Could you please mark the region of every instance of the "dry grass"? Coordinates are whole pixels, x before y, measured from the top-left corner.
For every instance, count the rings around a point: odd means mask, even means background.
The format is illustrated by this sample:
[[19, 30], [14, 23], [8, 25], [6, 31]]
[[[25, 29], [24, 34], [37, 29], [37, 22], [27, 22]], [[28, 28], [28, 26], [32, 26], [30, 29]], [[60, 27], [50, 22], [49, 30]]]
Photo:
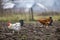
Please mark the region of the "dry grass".
[[[15, 22], [21, 19], [25, 20], [26, 21], [30, 21], [28, 20], [32, 17], [31, 16], [27, 14], [28, 15], [23, 15], [17, 14], [19, 15], [13, 15], [0, 17], [0, 21], [6, 21], [4, 22], [11, 21], [15, 21]], [[50, 16], [38, 16], [34, 15], [34, 18], [35, 20], [43, 18], [48, 18]], [[52, 16], [53, 18], [53, 20], [57, 20], [60, 19], [60, 16], [56, 15]]]
[[[51, 16], [35, 16], [34, 19], [36, 19], [47, 18]], [[57, 20], [60, 19], [60, 15], [56, 15], [52, 16], [53, 20]]]

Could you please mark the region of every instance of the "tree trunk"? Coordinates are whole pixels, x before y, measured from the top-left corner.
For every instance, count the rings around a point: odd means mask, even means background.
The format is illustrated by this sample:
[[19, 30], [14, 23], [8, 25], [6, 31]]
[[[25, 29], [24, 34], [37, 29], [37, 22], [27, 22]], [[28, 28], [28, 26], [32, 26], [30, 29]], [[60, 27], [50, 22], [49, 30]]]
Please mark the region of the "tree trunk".
[[3, 16], [3, 11], [2, 0], [0, 0], [0, 16]]

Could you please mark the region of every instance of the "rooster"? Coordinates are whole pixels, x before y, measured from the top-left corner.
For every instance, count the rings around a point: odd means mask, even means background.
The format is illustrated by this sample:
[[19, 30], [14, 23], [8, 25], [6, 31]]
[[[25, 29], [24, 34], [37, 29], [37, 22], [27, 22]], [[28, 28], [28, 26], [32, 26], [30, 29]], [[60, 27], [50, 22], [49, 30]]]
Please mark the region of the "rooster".
[[8, 23], [8, 27], [9, 29], [13, 29], [17, 31], [18, 31], [21, 26], [20, 27], [21, 24], [20, 23], [16, 23], [12, 24], [13, 23]]
[[46, 26], [51, 26], [53, 22], [53, 21], [52, 17], [49, 17], [49, 18], [37, 20], [37, 21]]
[[14, 34], [14, 31], [20, 31], [21, 30], [21, 26], [23, 26], [21, 22], [20, 21], [15, 23], [8, 22], [7, 25], [8, 29], [14, 30], [13, 31]]

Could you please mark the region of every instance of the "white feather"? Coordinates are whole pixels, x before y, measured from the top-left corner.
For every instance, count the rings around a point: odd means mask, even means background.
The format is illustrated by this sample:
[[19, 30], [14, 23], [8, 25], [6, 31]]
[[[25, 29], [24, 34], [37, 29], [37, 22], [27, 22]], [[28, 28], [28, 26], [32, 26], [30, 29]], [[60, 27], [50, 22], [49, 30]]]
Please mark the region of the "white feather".
[[11, 25], [7, 27], [10, 29], [12, 29], [18, 31], [21, 29], [21, 24], [19, 23], [15, 23], [13, 24], [9, 24]]

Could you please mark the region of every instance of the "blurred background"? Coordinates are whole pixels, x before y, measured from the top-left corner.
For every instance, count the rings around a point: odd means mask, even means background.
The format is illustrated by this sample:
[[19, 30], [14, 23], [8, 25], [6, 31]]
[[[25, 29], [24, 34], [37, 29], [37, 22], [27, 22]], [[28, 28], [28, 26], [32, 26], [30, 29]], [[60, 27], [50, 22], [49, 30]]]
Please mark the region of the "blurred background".
[[15, 21], [13, 20], [18, 21], [20, 19], [22, 19], [26, 21], [40, 19], [38, 18], [45, 17], [52, 16], [54, 20], [59, 20], [60, 15], [59, 17], [60, 13], [60, 0], [0, 0], [0, 21], [3, 21], [1, 20], [6, 21], [10, 20]]
[[[60, 40], [60, 0], [0, 0], [0, 40]], [[45, 20], [40, 20], [43, 18], [45, 18]], [[48, 18], [49, 17], [51, 18]], [[52, 26], [49, 26], [50, 25]]]

